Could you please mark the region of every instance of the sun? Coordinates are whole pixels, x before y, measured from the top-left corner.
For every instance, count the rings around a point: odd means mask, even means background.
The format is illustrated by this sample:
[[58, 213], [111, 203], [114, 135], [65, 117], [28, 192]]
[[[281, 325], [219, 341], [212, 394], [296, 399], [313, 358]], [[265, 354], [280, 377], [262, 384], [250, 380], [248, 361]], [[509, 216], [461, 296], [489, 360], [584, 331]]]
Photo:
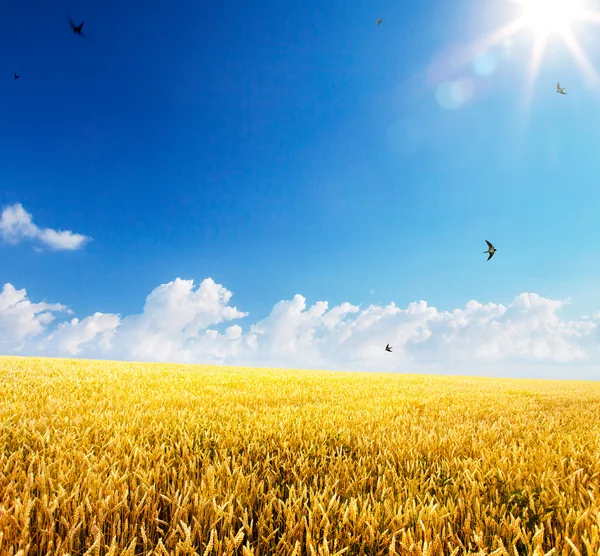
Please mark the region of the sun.
[[522, 29], [531, 32], [535, 38], [527, 78], [525, 97], [525, 103], [528, 108], [531, 102], [533, 89], [540, 69], [546, 45], [553, 35], [558, 37], [571, 53], [575, 62], [595, 88], [600, 86], [600, 77], [580, 45], [576, 35], [577, 23], [583, 21], [594, 23], [600, 23], [600, 14], [587, 8], [586, 4], [590, 0], [517, 0], [521, 5], [521, 13], [519, 18], [513, 22], [513, 32]]
[[522, 0], [522, 20], [524, 27], [529, 28], [537, 37], [546, 36], [556, 33], [562, 35], [569, 32], [570, 28], [570, 23], [576, 19], [582, 7], [581, 2], [576, 0]]
[[[469, 62], [473, 63], [478, 56], [493, 52], [496, 47], [504, 45], [505, 54], [509, 57], [514, 37], [524, 32], [533, 36], [531, 56], [526, 71], [525, 91], [522, 96], [524, 108], [527, 113], [531, 105], [534, 90], [547, 46], [556, 39], [569, 51], [573, 60], [586, 79], [588, 88], [600, 91], [600, 75], [587, 55], [577, 36], [583, 23], [600, 25], [600, 12], [598, 8], [599, 0], [506, 0], [512, 5], [509, 11], [514, 18], [469, 44], [456, 61], [456, 68], [461, 67]], [[558, 71], [552, 82], [551, 91], [555, 87], [554, 82], [566, 85], [564, 72]]]

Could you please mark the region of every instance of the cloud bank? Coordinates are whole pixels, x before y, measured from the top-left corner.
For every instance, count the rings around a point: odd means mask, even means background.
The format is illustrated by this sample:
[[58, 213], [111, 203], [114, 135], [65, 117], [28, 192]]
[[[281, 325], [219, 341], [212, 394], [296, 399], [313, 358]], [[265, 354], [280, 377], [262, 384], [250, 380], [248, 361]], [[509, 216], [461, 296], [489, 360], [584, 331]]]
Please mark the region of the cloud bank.
[[[32, 302], [24, 291], [6, 283], [0, 295], [0, 352], [4, 354], [38, 355], [148, 361], [397, 372], [592, 379], [600, 379], [600, 355], [596, 321], [600, 315], [584, 316], [571, 320], [562, 319], [558, 314], [567, 301], [548, 299], [534, 293], [522, 293], [508, 305], [472, 301], [452, 311], [441, 311], [423, 301], [410, 303], [407, 307], [372, 305], [363, 308], [347, 302], [331, 308], [325, 300], [310, 305], [302, 294], [276, 303], [268, 316], [251, 324], [245, 322], [248, 314], [231, 305], [232, 292], [208, 277], [195, 288], [193, 280], [176, 279], [156, 288], [148, 295], [142, 313], [128, 316], [98, 313], [81, 319], [64, 317], [70, 312], [64, 305]], [[394, 349], [391, 354], [383, 350], [388, 341]]]
[[24, 209], [20, 203], [5, 207], [0, 216], [0, 236], [6, 243], [13, 244], [17, 244], [27, 240], [37, 240], [49, 248], [56, 250], [76, 250], [82, 248], [91, 238], [84, 235], [75, 233], [67, 230], [56, 230], [48, 228], [39, 228], [33, 221], [32, 215]]

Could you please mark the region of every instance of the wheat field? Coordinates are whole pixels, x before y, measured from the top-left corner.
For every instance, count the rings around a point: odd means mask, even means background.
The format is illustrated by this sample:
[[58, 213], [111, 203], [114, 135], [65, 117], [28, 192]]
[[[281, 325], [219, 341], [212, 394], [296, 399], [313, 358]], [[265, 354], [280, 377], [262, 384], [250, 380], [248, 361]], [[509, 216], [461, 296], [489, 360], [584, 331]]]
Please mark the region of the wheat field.
[[315, 555], [567, 554], [600, 555], [600, 383], [307, 371], [2, 357], [0, 361], [1, 392], [0, 405], [0, 555]]

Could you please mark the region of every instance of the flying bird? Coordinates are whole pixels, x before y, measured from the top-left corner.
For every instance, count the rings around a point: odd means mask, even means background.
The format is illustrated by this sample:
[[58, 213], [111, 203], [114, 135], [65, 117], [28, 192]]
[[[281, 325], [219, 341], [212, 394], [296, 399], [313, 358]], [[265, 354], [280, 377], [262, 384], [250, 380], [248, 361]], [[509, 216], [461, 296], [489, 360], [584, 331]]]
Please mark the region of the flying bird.
[[379, 26], [383, 20], [384, 19], [378, 19], [377, 24]]
[[69, 18], [68, 19], [68, 20], [72, 29], [75, 34], [77, 34], [82, 37], [85, 38], [85, 36], [82, 32], [82, 28], [84, 24], [83, 20], [80, 25], [76, 26], [74, 22]]
[[559, 93], [564, 95], [568, 94], [565, 91], [565, 89], [560, 87], [560, 83], [558, 81], [557, 86], [557, 93]]
[[14, 78], [15, 80], [20, 78], [20, 76], [16, 74], [16, 71], [14, 74]]
[[390, 345], [389, 346], [389, 342], [386, 346], [385, 350], [388, 352], [392, 352], [392, 349]]
[[489, 261], [495, 253], [497, 249], [487, 240], [485, 240], [487, 244], [489, 249], [488, 250], [483, 252], [484, 253], [489, 253], [489, 256], [487, 260]]

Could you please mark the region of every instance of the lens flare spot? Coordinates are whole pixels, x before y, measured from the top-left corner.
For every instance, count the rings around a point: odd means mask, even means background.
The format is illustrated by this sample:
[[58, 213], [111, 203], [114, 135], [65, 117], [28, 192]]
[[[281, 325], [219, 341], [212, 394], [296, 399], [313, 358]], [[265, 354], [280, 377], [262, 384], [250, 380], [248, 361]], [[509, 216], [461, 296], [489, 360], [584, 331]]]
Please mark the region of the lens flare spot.
[[440, 84], [436, 91], [436, 98], [440, 106], [448, 110], [454, 110], [462, 106], [472, 98], [474, 93], [474, 83], [469, 79], [460, 79], [453, 81], [448, 81]]
[[481, 76], [486, 77], [491, 75], [496, 69], [498, 62], [498, 58], [493, 52], [489, 51], [484, 51], [475, 58], [473, 62], [473, 68], [475, 72]]

